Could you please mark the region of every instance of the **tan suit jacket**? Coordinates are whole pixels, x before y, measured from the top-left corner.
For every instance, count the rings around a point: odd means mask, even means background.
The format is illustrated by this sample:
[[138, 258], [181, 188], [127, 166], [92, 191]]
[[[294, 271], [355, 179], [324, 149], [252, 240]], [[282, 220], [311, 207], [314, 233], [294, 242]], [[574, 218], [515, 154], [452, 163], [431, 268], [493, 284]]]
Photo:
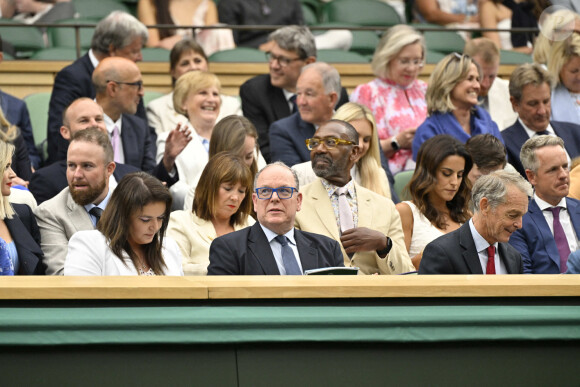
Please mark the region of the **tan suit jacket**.
[[[174, 211], [171, 214], [167, 230], [167, 235], [176, 241], [181, 252], [183, 271], [185, 275], [206, 275], [209, 262], [209, 251], [211, 243], [217, 236], [213, 224], [209, 221], [201, 219], [191, 211]], [[242, 229], [255, 223], [254, 218], [248, 217], [247, 221], [244, 225], [234, 226], [235, 231]]]
[[44, 202], [34, 210], [41, 235], [41, 247], [45, 255], [45, 262], [47, 266], [46, 275], [62, 275], [66, 258], [69, 240], [76, 231], [95, 229], [87, 212], [84, 207], [75, 203], [69, 192], [69, 188], [65, 187], [58, 195], [51, 199]]
[[[391, 238], [393, 246], [389, 254], [384, 258], [380, 258], [375, 251], [358, 252], [350, 259], [341, 245], [345, 266], [355, 266], [360, 268], [360, 272], [364, 274], [399, 274], [415, 270], [406, 250], [400, 217], [392, 201], [369, 190], [355, 183], [358, 208], [358, 227], [365, 227], [379, 231]], [[304, 187], [301, 191], [303, 195], [302, 208], [296, 215], [295, 226], [301, 230], [324, 235], [334, 239], [340, 243], [340, 234], [330, 199], [320, 180], [319, 179]]]

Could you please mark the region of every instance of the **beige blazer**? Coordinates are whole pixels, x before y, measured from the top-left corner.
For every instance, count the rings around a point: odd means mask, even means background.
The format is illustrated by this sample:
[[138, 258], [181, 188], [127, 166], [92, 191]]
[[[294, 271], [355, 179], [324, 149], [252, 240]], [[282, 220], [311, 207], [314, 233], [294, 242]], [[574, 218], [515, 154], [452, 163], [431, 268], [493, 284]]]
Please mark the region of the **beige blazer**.
[[[392, 201], [369, 190], [355, 183], [358, 206], [358, 227], [365, 227], [382, 232], [391, 238], [393, 246], [389, 254], [384, 258], [380, 258], [375, 251], [363, 252], [356, 252], [350, 260], [341, 244], [345, 266], [359, 267], [362, 274], [399, 274], [415, 270], [406, 250], [400, 217]], [[302, 189], [303, 198], [301, 210], [296, 214], [295, 226], [301, 230], [321, 234], [337, 240], [340, 244], [340, 234], [329, 197], [320, 180], [318, 179]]]
[[77, 231], [86, 230], [93, 230], [94, 227], [87, 212], [84, 207], [75, 203], [69, 192], [69, 188], [65, 187], [58, 195], [51, 199], [44, 202], [34, 210], [41, 235], [41, 247], [45, 256], [45, 262], [47, 266], [46, 275], [62, 275], [66, 258], [69, 240]]
[[[176, 112], [173, 105], [173, 92], [172, 92], [149, 102], [146, 107], [148, 124], [153, 127], [158, 135], [175, 129], [178, 123], [190, 125], [187, 117]], [[224, 117], [231, 115], [242, 115], [241, 103], [239, 97], [230, 96], [221, 94], [221, 102], [220, 113], [217, 118], [216, 123], [220, 121]]]
[[509, 81], [500, 78], [496, 78], [493, 83], [488, 93], [489, 108], [489, 112], [492, 119], [497, 124], [500, 131], [514, 124], [518, 116], [513, 110], [510, 100], [509, 89]]
[[[212, 242], [217, 236], [212, 223], [201, 219], [191, 211], [175, 211], [171, 213], [169, 224], [167, 230], [167, 235], [177, 242], [182, 256], [182, 264], [184, 275], [206, 275], [209, 262], [209, 249]], [[247, 222], [239, 226], [234, 226], [235, 231], [239, 230], [252, 225], [256, 222], [253, 218], [248, 217]]]

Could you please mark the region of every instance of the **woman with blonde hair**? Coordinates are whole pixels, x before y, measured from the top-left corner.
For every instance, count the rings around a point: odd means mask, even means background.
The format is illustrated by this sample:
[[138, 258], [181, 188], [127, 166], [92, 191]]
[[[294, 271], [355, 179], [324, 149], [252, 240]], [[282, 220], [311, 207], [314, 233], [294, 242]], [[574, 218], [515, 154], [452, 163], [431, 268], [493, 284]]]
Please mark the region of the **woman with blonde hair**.
[[558, 121], [570, 122], [576, 124], [580, 121], [580, 78], [578, 75], [580, 72], [580, 34], [576, 33], [572, 33], [568, 38], [560, 41], [553, 41], [548, 58], [548, 71], [556, 81], [555, 87], [552, 92], [551, 99], [551, 120]]
[[183, 274], [179, 249], [174, 240], [164, 237], [168, 225], [172, 198], [168, 189], [157, 179], [144, 172], [136, 172], [125, 175], [114, 190], [95, 230], [78, 231], [70, 238], [64, 268], [64, 275], [166, 275], [179, 276]]
[[168, 235], [176, 240], [180, 248], [183, 258], [183, 268], [185, 275], [206, 275], [209, 262], [209, 249], [212, 241], [218, 237], [254, 224], [254, 220], [249, 216], [252, 209], [252, 194], [253, 180], [255, 174], [241, 157], [233, 153], [221, 152], [211, 157], [202, 174], [196, 188], [191, 210], [176, 211], [172, 212], [168, 229]]
[[26, 204], [13, 204], [9, 203], [10, 189], [16, 176], [11, 167], [11, 162], [15, 147], [10, 144], [0, 140], [0, 171], [2, 175], [0, 203], [0, 275], [44, 275], [46, 267], [43, 263], [44, 256], [40, 246], [40, 234], [33, 211]]
[[[184, 200], [190, 186], [196, 183], [208, 160], [209, 145], [213, 129], [217, 121], [221, 106], [220, 90], [221, 86], [219, 79], [215, 74], [203, 71], [192, 71], [182, 75], [176, 83], [173, 95], [173, 102], [176, 112], [188, 118], [188, 125], [192, 127], [192, 139], [175, 160], [175, 164], [179, 177], [179, 181], [171, 186], [170, 190], [174, 200], [173, 209], [183, 209]], [[160, 161], [163, 157], [165, 149], [165, 143], [169, 132], [159, 135], [157, 142], [157, 160]]]
[[414, 168], [414, 163], [412, 159], [411, 146], [416, 129], [425, 119], [427, 115], [427, 106], [425, 101], [426, 83], [418, 79], [424, 64], [426, 48], [423, 36], [417, 31], [408, 25], [397, 25], [389, 29], [382, 38], [375, 51], [371, 65], [374, 74], [376, 78], [370, 82], [357, 87], [350, 97], [350, 101], [360, 103], [370, 108], [376, 120], [376, 124], [382, 150], [387, 158], [392, 173]]
[[32, 174], [31, 164], [26, 144], [18, 128], [9, 122], [1, 108], [0, 109], [0, 141], [4, 141], [14, 145], [14, 149], [12, 161], [12, 169], [17, 175], [13, 180], [14, 185], [21, 185], [27, 187]]
[[448, 134], [465, 143], [471, 136], [488, 133], [493, 135], [503, 142], [498, 126], [491, 118], [488, 112], [478, 105], [478, 96], [480, 89], [481, 70], [478, 64], [468, 55], [453, 53], [443, 58], [436, 66], [431, 75], [426, 95], [427, 106], [429, 117], [418, 127], [412, 145], [413, 157], [416, 161], [418, 150], [426, 140], [440, 134]]
[[[350, 102], [341, 106], [335, 113], [332, 118], [348, 122], [356, 129], [359, 135], [359, 146], [361, 150], [359, 157], [351, 173], [352, 178], [362, 186], [374, 192], [386, 197], [391, 198], [391, 193], [387, 176], [385, 171], [381, 166], [376, 123], [372, 114], [369, 108], [363, 105], [356, 103]], [[310, 161], [295, 165], [292, 168], [298, 176], [300, 186], [306, 185], [316, 179]]]

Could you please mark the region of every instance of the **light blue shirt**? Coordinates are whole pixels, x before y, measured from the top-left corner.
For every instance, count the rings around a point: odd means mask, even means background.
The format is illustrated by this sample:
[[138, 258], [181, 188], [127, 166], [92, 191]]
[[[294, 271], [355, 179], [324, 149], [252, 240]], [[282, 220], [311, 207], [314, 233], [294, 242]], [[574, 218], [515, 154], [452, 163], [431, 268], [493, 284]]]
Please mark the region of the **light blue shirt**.
[[[281, 275], [286, 275], [286, 270], [283, 263], [282, 252], [282, 246], [275, 238], [279, 235], [260, 224], [261, 227], [264, 232], [272, 250], [277, 265]], [[288, 244], [294, 253], [299, 267], [301, 272], [303, 273], [303, 271], [294, 236], [294, 227], [290, 231], [283, 235], [288, 238]]]
[[14, 241], [7, 243], [7, 248], [9, 256], [12, 261], [14, 270], [14, 274], [17, 275], [19, 270], [19, 264], [18, 253]]
[[[490, 245], [478, 232], [475, 227], [471, 218], [469, 221], [469, 225], [471, 232], [479, 258], [482, 269], [483, 274], [485, 274], [487, 268], [488, 256], [487, 249]], [[496, 248], [495, 249], [494, 261], [496, 274], [507, 274], [507, 270], [502, 260], [500, 259], [498, 251], [498, 242], [496, 242], [492, 245]]]

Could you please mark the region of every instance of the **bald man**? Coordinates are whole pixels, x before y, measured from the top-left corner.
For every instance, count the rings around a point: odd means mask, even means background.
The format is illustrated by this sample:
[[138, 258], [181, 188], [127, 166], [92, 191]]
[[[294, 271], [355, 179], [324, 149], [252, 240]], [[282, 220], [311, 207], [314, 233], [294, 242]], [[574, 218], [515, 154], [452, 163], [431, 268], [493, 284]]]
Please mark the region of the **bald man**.
[[[67, 143], [79, 131], [91, 128], [100, 130], [106, 133], [106, 127], [104, 123], [104, 114], [102, 109], [96, 102], [89, 98], [83, 97], [72, 102], [63, 112], [63, 124], [60, 129], [60, 134]], [[68, 186], [66, 175], [67, 164], [67, 160], [60, 160], [36, 171], [32, 176], [29, 186], [29, 190], [34, 196], [38, 204], [40, 204], [52, 198]], [[127, 173], [138, 171], [138, 169], [132, 166], [121, 164], [117, 164], [109, 184], [114, 188], [117, 181], [121, 179]]]
[[92, 79], [96, 92], [96, 102], [102, 107], [104, 114], [104, 122], [113, 147], [115, 162], [131, 165], [139, 169], [150, 173], [170, 186], [179, 180], [175, 165], [175, 159], [191, 139], [190, 129], [178, 127], [172, 130], [167, 138], [165, 150], [161, 161], [156, 163], [156, 133], [148, 127], [147, 123], [134, 115], [144, 94], [143, 82], [139, 68], [133, 61], [120, 57], [110, 57], [102, 60], [93, 73]]

